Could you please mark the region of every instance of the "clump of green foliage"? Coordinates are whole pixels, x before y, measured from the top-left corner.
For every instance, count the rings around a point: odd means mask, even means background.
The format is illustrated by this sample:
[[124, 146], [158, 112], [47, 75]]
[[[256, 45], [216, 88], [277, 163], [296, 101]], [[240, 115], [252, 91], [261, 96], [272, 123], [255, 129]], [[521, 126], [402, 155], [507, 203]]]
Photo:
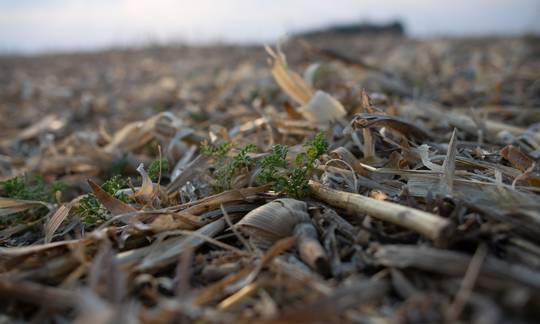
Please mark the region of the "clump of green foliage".
[[286, 159], [288, 151], [286, 146], [280, 145], [274, 145], [271, 154], [262, 159], [260, 163], [261, 170], [257, 179], [263, 183], [274, 183], [274, 190], [287, 193], [289, 195], [298, 198], [305, 196], [309, 191], [308, 182], [312, 175], [315, 167], [315, 163], [318, 158], [327, 151], [328, 145], [324, 137], [324, 132], [319, 132], [313, 140], [309, 140], [304, 144], [305, 152], [298, 154], [295, 160], [294, 166], [290, 166]]
[[257, 148], [254, 144], [249, 144], [240, 149], [240, 150], [237, 154], [232, 157], [232, 160], [228, 161], [221, 160], [219, 164], [219, 167], [214, 170], [214, 175], [217, 179], [217, 185], [220, 191], [227, 190], [231, 188], [234, 178], [239, 174], [242, 169], [249, 168], [250, 165], [252, 165], [252, 158], [248, 156], [248, 153], [254, 152]]
[[55, 198], [56, 192], [65, 190], [67, 186], [62, 181], [56, 181], [48, 185], [46, 184], [41, 176], [29, 174], [24, 174], [24, 175], [1, 181], [0, 184], [3, 188], [3, 194], [5, 197], [24, 200], [34, 200], [48, 202], [54, 202]]
[[210, 145], [205, 142], [201, 145], [201, 150], [203, 154], [214, 157], [216, 161], [213, 173], [215, 181], [213, 184], [214, 191], [219, 192], [230, 189], [236, 176], [244, 169], [248, 168], [254, 164], [252, 159], [248, 154], [258, 150], [255, 144], [249, 144], [238, 150], [237, 154], [230, 156], [227, 154], [233, 149], [234, 145], [229, 142], [225, 142], [219, 145]]
[[205, 141], [201, 143], [201, 150], [202, 154], [209, 156], [221, 158], [225, 156], [234, 146], [231, 142], [227, 141], [222, 142], [224, 143], [218, 144], [210, 144], [206, 141]]
[[[88, 225], [93, 225], [101, 223], [106, 220], [107, 210], [103, 207], [94, 194], [90, 193], [80, 199], [78, 211], [81, 217], [82, 222]], [[123, 178], [119, 175], [115, 175], [101, 185], [102, 189], [112, 196], [115, 196], [116, 192], [119, 190], [127, 187], [128, 183], [127, 179]], [[126, 194], [123, 193], [115, 197], [124, 202], [128, 202], [129, 198]]]
[[[285, 193], [291, 196], [299, 198], [305, 196], [308, 192], [308, 182], [312, 175], [318, 158], [327, 151], [328, 145], [325, 139], [323, 132], [319, 132], [313, 139], [307, 141], [304, 145], [305, 151], [298, 154], [293, 165], [289, 165], [287, 160], [288, 150], [287, 146], [279, 144], [273, 146], [270, 154], [259, 161], [260, 172], [257, 177], [258, 181], [263, 184], [268, 183], [273, 183], [274, 190]], [[248, 153], [256, 151], [257, 147], [253, 144], [249, 144], [238, 150], [236, 154], [231, 156], [229, 152], [233, 149], [234, 145], [229, 142], [225, 142], [219, 145], [211, 145], [205, 142], [201, 145], [201, 150], [203, 154], [214, 157], [216, 161], [212, 174], [215, 180], [213, 185], [216, 192], [219, 192], [230, 189], [233, 181], [241, 171], [252, 167], [255, 163]]]
[[[24, 175], [5, 180], [0, 182], [0, 195], [9, 198], [24, 200], [33, 200], [51, 203], [56, 202], [56, 193], [66, 189], [67, 185], [59, 180], [47, 185], [41, 176], [29, 174], [24, 174]], [[45, 215], [48, 211], [47, 207], [43, 207], [23, 212], [18, 212], [3, 218], [0, 221], [0, 227], [29, 222]]]
[[167, 159], [163, 158], [155, 160], [154, 160], [148, 169], [148, 174], [152, 181], [155, 182], [158, 180], [160, 173], [163, 174], [167, 173], [169, 170], [169, 164]]
[[261, 170], [258, 176], [258, 178], [261, 182], [266, 183], [274, 182], [280, 177], [277, 177], [281, 170], [286, 170], [288, 166], [286, 159], [288, 153], [288, 149], [285, 145], [277, 144], [272, 147], [272, 152], [267, 156], [262, 159], [259, 164], [260, 164]]

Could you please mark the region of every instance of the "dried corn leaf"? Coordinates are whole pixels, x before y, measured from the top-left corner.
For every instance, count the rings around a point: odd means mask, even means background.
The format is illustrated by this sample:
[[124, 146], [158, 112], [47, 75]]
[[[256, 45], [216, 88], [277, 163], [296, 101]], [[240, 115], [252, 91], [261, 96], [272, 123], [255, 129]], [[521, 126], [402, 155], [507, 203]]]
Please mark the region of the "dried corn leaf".
[[369, 113], [362, 113], [356, 115], [352, 122], [352, 127], [357, 129], [377, 127], [378, 128], [387, 127], [399, 133], [407, 138], [423, 141], [433, 137], [426, 131], [408, 122], [402, 120], [396, 117]]
[[269, 247], [278, 240], [292, 235], [296, 225], [302, 222], [308, 222], [310, 219], [307, 210], [307, 206], [305, 202], [288, 198], [277, 199], [253, 210], [244, 216], [236, 225], [241, 231], [249, 235], [253, 242], [258, 246], [265, 248]]
[[454, 176], [456, 159], [457, 149], [456, 129], [454, 129], [448, 148], [447, 154], [442, 167], [444, 172], [442, 177], [440, 181], [440, 185], [441, 191], [446, 195], [452, 195], [453, 191]]
[[34, 201], [14, 199], [10, 198], [0, 197], [0, 216], [4, 216], [24, 211], [35, 208], [44, 207], [48, 208], [50, 211], [53, 207], [49, 204], [44, 202], [38, 201]]
[[346, 111], [339, 101], [338, 101], [330, 95], [318, 89], [308, 102], [303, 106], [301, 106], [299, 110], [302, 114], [307, 120], [317, 124], [325, 124], [334, 121], [343, 117], [346, 115]]
[[73, 204], [69, 203], [70, 204], [61, 205], [45, 224], [45, 243], [49, 243], [52, 239], [54, 234], [59, 227], [69, 214]]
[[94, 194], [101, 204], [109, 211], [110, 211], [113, 216], [130, 213], [137, 212], [137, 210], [131, 206], [114, 197], [110, 196], [107, 192], [94, 182], [88, 178], [88, 182]]
[[288, 68], [285, 56], [278, 46], [277, 51], [267, 46], [266, 50], [273, 59], [272, 63], [272, 74], [279, 85], [297, 104], [306, 105], [313, 95], [313, 89], [304, 81], [300, 75], [292, 71]]
[[524, 173], [518, 177], [526, 181], [532, 186], [540, 187], [540, 168], [538, 164], [531, 158], [524, 153], [518, 148], [514, 146], [510, 145], [503, 148], [500, 152], [501, 156], [507, 160], [517, 169]]
[[[212, 237], [224, 230], [226, 224], [224, 220], [217, 220], [202, 227], [193, 233], [197, 234], [186, 237], [174, 237], [157, 243], [149, 249], [145, 249], [143, 253], [136, 250], [134, 251], [141, 260], [137, 268], [139, 271], [147, 271], [170, 264], [176, 261], [179, 255], [188, 248], [194, 249], [206, 242], [202, 237]], [[126, 258], [132, 258], [132, 253]], [[120, 259], [123, 258], [119, 255]]]

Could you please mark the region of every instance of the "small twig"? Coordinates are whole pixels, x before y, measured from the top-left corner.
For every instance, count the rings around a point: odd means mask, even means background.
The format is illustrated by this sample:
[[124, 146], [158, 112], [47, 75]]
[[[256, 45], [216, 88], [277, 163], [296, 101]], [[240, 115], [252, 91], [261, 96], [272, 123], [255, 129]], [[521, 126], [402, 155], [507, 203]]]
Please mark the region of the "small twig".
[[382, 201], [356, 194], [337, 190], [326, 187], [319, 183], [314, 181], [310, 181], [309, 185], [315, 197], [333, 206], [341, 208], [358, 213], [367, 214], [375, 218], [393, 223], [400, 226], [413, 230], [435, 241], [441, 243], [445, 241], [453, 231], [453, 226], [451, 222], [437, 215], [387, 201]]
[[193, 248], [187, 247], [180, 255], [179, 260], [179, 264], [177, 265], [176, 272], [177, 283], [176, 288], [176, 295], [178, 298], [182, 298], [189, 294], [190, 290], [190, 278], [192, 273], [191, 266], [192, 268]]
[[472, 292], [475, 283], [477, 278], [480, 273], [483, 263], [487, 254], [487, 248], [485, 244], [481, 244], [477, 249], [473, 257], [470, 262], [463, 279], [459, 290], [457, 293], [454, 301], [450, 307], [449, 312], [449, 323], [456, 322], [460, 315], [464, 307], [464, 306]]
[[17, 300], [44, 307], [54, 309], [67, 309], [75, 307], [79, 299], [79, 294], [65, 289], [50, 287], [35, 283], [20, 281], [15, 281], [8, 279], [0, 279], [0, 300], [6, 302], [9, 300]]
[[176, 233], [188, 236], [193, 236], [201, 239], [205, 241], [218, 247], [220, 247], [226, 250], [228, 250], [240, 256], [249, 256], [249, 253], [248, 253], [237, 248], [200, 233], [195, 232], [197, 231], [179, 230], [175, 230], [167, 234], [176, 234]]
[[235, 226], [230, 219], [229, 215], [228, 214], [223, 205], [224, 204], [220, 204], [220, 208], [223, 214], [225, 220], [227, 224], [234, 234], [238, 239], [250, 253], [252, 253], [254, 249], [253, 248], [249, 243], [238, 231]]

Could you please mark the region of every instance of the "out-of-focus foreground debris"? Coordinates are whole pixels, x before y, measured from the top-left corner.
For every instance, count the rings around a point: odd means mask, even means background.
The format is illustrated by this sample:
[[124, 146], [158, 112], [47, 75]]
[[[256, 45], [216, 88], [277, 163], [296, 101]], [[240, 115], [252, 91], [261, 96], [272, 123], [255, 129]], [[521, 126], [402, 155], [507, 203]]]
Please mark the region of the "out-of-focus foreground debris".
[[0, 58], [0, 321], [109, 323], [246, 322], [289, 323], [314, 322], [397, 323], [469, 322], [473, 323], [534, 322], [540, 315], [540, 40], [530, 37], [415, 41], [396, 35], [360, 36], [338, 34], [331, 38], [295, 39], [275, 47], [162, 47], [93, 53]]

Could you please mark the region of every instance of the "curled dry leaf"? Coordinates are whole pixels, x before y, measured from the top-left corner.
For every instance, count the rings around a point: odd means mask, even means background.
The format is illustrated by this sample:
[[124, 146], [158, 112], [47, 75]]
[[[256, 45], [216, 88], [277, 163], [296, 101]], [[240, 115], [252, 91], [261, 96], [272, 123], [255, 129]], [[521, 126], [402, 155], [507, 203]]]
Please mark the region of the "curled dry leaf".
[[410, 123], [391, 116], [367, 113], [360, 113], [362, 114], [357, 114], [351, 123], [352, 127], [357, 129], [377, 127], [376, 128], [386, 127], [395, 131], [408, 138], [423, 141], [432, 137], [428, 132]]
[[307, 205], [305, 202], [293, 199], [285, 198], [283, 199], [278, 199], [255, 209], [248, 213], [244, 217], [237, 225], [240, 230], [250, 236], [253, 242], [258, 246], [264, 248], [270, 247], [273, 243], [282, 238], [293, 235], [294, 229], [297, 224], [311, 221], [307, 212]]
[[271, 71], [274, 78], [281, 88], [297, 103], [301, 105], [307, 104], [313, 95], [313, 90], [304, 80], [300, 75], [288, 68], [285, 56], [278, 46], [277, 51], [267, 46], [266, 50], [271, 57], [273, 58]]
[[158, 184], [154, 184], [149, 176], [145, 170], [143, 164], [140, 164], [137, 170], [142, 178], [142, 182], [141, 187], [130, 197], [133, 199], [144, 204], [151, 204], [159, 206], [167, 201], [167, 195], [164, 189]]
[[335, 159], [339, 159], [344, 161], [354, 169], [354, 171], [363, 176], [367, 176], [368, 175], [368, 171], [363, 167], [362, 166], [360, 162], [347, 148], [341, 146], [337, 148], [330, 152], [330, 156]]
[[258, 246], [266, 249], [280, 239], [293, 235], [298, 236], [297, 245], [301, 259], [307, 263], [311, 267], [324, 274], [330, 273], [330, 269], [325, 251], [319, 243], [317, 231], [312, 222], [307, 211], [307, 205], [305, 202], [288, 198], [284, 198], [275, 200], [251, 211], [237, 224], [241, 231], [249, 235], [253, 243]]
[[176, 132], [182, 125], [182, 121], [171, 113], [169, 112], [163, 112], [152, 117], [144, 121], [139, 121], [128, 124], [114, 134], [111, 142], [103, 149], [107, 152], [113, 152], [118, 149], [125, 151], [129, 151], [142, 146], [150, 141], [154, 137], [159, 137], [166, 136], [173, 137]]
[[306, 119], [315, 123], [320, 124], [325, 124], [329, 122], [334, 121], [345, 116], [346, 112], [344, 108], [340, 102], [327, 93], [318, 89], [316, 92], [306, 105], [300, 107], [300, 111]]

